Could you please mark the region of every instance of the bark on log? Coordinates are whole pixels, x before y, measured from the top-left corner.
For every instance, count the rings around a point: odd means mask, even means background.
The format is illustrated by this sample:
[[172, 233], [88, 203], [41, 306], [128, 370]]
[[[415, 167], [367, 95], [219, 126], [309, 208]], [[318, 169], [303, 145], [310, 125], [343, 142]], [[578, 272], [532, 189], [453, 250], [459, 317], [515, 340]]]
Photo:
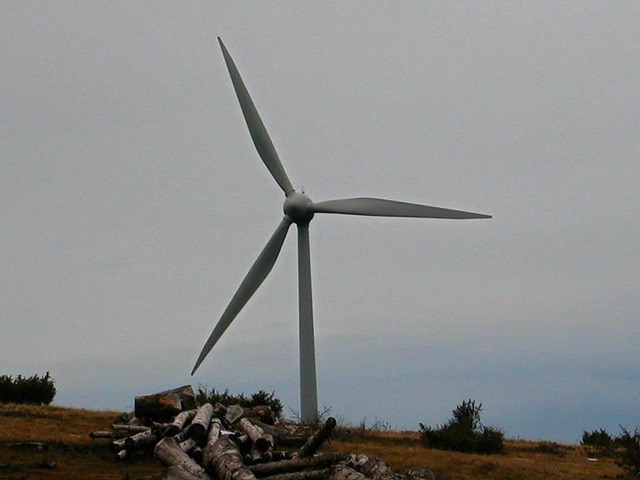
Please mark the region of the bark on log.
[[213, 446], [214, 443], [219, 439], [222, 429], [221, 419], [214, 417], [211, 420], [207, 437], [207, 446], [209, 445]]
[[371, 458], [361, 467], [360, 472], [365, 475], [365, 476], [374, 480], [396, 480], [394, 473], [389, 465], [384, 461], [379, 458], [375, 457]]
[[164, 431], [164, 436], [173, 436], [182, 430], [183, 430], [188, 421], [192, 420], [196, 414], [197, 410], [196, 409], [184, 411], [175, 416], [174, 420], [168, 428]]
[[345, 453], [337, 453], [331, 452], [329, 453], [321, 453], [314, 457], [298, 458], [293, 459], [254, 465], [248, 468], [258, 477], [263, 477], [277, 475], [282, 473], [293, 472], [309, 469], [321, 469], [346, 460], [348, 459], [349, 455]]
[[196, 440], [192, 438], [188, 438], [188, 439], [178, 444], [179, 447], [183, 452], [188, 453], [192, 450], [197, 446], [197, 442]]
[[202, 444], [206, 440], [207, 432], [213, 413], [213, 406], [209, 403], [207, 403], [198, 408], [189, 428], [189, 436]]
[[229, 436], [222, 437], [213, 445], [209, 463], [205, 465], [206, 469], [215, 473], [218, 480], [256, 480], [256, 477], [244, 466], [240, 452], [237, 446]]
[[203, 464], [206, 465], [211, 462], [211, 458], [210, 458], [214, 444], [219, 440], [222, 427], [221, 421], [218, 417], [213, 417], [210, 424], [209, 431], [207, 437], [207, 441], [202, 453], [203, 457]]
[[164, 476], [162, 480], [201, 480], [201, 477], [197, 477], [190, 473], [186, 470], [180, 465], [174, 465], [169, 467]]
[[336, 426], [336, 421], [334, 417], [329, 417], [322, 428], [309, 438], [303, 447], [299, 450], [299, 456], [304, 457], [311, 456], [319, 450], [324, 442], [328, 440], [333, 430]]
[[269, 446], [269, 442], [248, 419], [242, 418], [239, 423], [240, 427], [250, 438], [254, 447], [263, 452], [266, 451]]
[[125, 438], [125, 448], [128, 450], [137, 450], [147, 445], [154, 444], [157, 440], [157, 435], [150, 430], [146, 430], [138, 433], [129, 437]]
[[158, 442], [154, 450], [154, 455], [162, 461], [166, 466], [180, 465], [185, 470], [191, 474], [201, 479], [205, 479], [209, 480], [211, 478], [205, 473], [203, 468], [199, 465], [185, 453], [181, 450], [173, 437], [166, 437], [159, 442]]
[[331, 467], [327, 473], [327, 480], [366, 480], [367, 477], [353, 469], [344, 465], [335, 465]]
[[329, 469], [315, 470], [309, 470], [297, 472], [284, 473], [276, 475], [262, 478], [262, 480], [325, 480], [328, 476]]

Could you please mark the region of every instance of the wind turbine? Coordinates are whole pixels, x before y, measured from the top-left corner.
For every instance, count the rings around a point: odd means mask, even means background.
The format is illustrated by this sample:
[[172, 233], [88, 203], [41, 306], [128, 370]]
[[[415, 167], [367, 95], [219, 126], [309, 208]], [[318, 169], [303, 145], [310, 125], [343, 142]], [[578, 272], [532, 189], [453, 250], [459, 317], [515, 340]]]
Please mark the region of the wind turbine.
[[300, 357], [300, 388], [301, 420], [307, 424], [315, 421], [318, 415], [311, 275], [309, 236], [309, 224], [316, 213], [393, 217], [406, 217], [460, 219], [492, 218], [488, 215], [375, 198], [351, 198], [332, 200], [315, 203], [306, 195], [295, 190], [291, 183], [234, 62], [221, 39], [218, 37], [226, 65], [252, 139], [258, 153], [267, 168], [284, 193], [284, 217], [254, 263], [223, 313], [204, 346], [192, 370], [193, 375], [210, 351], [271, 271], [277, 259], [291, 224], [295, 223], [298, 230], [299, 337]]

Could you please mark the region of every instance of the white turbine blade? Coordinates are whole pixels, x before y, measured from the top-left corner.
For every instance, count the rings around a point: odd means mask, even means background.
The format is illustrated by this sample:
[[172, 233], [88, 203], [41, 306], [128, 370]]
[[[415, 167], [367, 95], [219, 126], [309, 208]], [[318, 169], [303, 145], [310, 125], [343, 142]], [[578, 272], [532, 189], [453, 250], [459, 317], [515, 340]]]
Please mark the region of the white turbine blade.
[[204, 359], [248, 301], [269, 274], [277, 259], [280, 252], [290, 226], [292, 222], [286, 217], [281, 222], [254, 263], [230, 302], [205, 344], [197, 360], [191, 373], [193, 375]]
[[273, 177], [285, 193], [287, 195], [294, 191], [293, 187], [285, 171], [273, 144], [262, 121], [234, 62], [219, 36], [218, 38], [224, 58], [239, 102], [253, 142], [261, 158]]
[[316, 213], [326, 213], [371, 216], [394, 217], [439, 218], [446, 219], [470, 219], [491, 218], [491, 215], [487, 215], [410, 203], [374, 198], [349, 198], [319, 202], [313, 204], [313, 211]]

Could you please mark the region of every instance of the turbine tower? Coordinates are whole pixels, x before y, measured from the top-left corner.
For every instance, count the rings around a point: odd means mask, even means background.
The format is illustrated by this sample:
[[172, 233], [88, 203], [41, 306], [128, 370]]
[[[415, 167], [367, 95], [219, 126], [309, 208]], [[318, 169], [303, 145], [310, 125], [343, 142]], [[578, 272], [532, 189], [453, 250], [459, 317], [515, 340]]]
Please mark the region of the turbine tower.
[[375, 198], [351, 198], [332, 200], [315, 203], [306, 195], [295, 190], [286, 173], [262, 121], [245, 86], [236, 66], [222, 41], [218, 38], [229, 74], [255, 147], [264, 164], [285, 194], [284, 207], [284, 217], [254, 263], [226, 308], [205, 344], [191, 373], [193, 375], [207, 355], [268, 275], [277, 259], [291, 224], [296, 223], [298, 233], [299, 340], [300, 356], [300, 393], [301, 419], [305, 424], [314, 422], [318, 415], [315, 355], [309, 234], [309, 224], [316, 213], [393, 217], [405, 217], [459, 219], [469, 219], [492, 218], [488, 215]]

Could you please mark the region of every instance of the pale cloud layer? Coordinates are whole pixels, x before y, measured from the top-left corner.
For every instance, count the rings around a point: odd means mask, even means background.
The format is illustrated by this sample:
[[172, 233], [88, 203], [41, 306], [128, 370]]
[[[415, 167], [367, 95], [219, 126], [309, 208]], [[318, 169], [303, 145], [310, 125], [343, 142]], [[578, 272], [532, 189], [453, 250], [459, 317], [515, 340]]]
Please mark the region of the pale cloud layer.
[[587, 429], [636, 425], [640, 391], [639, 315], [640, 95], [640, 8], [634, 3], [568, 2], [558, 3], [335, 2], [188, 2], [79, 2], [35, 3], [7, 2], [0, 20], [0, 47], [2, 267], [0, 373], [29, 374], [51, 370], [58, 383], [60, 405], [127, 409], [135, 395], [191, 382], [239, 391], [272, 390], [297, 410], [297, 289], [295, 236], [288, 239], [273, 272], [193, 378], [188, 375], [202, 344], [282, 215], [282, 194], [254, 151], [215, 38], [221, 36], [236, 61], [292, 181], [315, 200], [355, 196], [374, 196], [493, 214], [494, 219], [466, 222], [321, 216], [311, 226], [320, 403], [348, 422], [380, 419], [400, 428], [445, 421], [456, 404], [469, 397], [484, 403], [486, 422], [503, 427], [508, 436], [574, 441]]

